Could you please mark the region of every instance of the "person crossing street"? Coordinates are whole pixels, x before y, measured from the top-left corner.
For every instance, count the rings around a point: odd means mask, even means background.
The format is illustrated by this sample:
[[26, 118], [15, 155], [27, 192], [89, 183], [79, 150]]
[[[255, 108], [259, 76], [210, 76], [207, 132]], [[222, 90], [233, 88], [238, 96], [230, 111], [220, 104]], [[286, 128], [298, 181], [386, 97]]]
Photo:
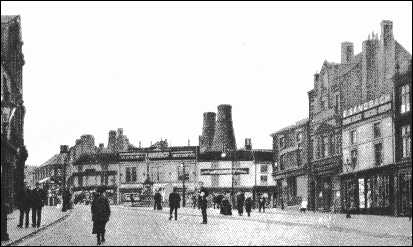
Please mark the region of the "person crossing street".
[[181, 199], [179, 195], [176, 191], [177, 191], [177, 188], [174, 188], [173, 192], [169, 195], [169, 201], [170, 211], [170, 215], [169, 220], [173, 219], [172, 218], [172, 214], [174, 211], [175, 219], [176, 221], [177, 219], [177, 211], [180, 206], [180, 203]]
[[200, 206], [202, 214], [202, 218], [203, 218], [202, 224], [207, 224], [207, 196], [206, 198], [205, 192], [202, 191], [200, 195]]

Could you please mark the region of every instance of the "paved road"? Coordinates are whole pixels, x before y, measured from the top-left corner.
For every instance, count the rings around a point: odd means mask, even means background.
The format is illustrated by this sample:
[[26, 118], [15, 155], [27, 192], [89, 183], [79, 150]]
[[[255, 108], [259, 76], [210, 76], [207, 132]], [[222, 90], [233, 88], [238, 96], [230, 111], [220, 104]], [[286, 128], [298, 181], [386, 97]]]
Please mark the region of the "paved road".
[[[113, 206], [111, 219], [107, 225], [106, 241], [105, 245], [145, 245], [149, 246], [158, 245], [412, 245], [412, 240], [408, 238], [391, 237], [387, 236], [383, 237], [375, 235], [362, 233], [355, 231], [312, 227], [307, 225], [275, 223], [248, 219], [244, 217], [232, 216], [220, 216], [210, 217], [207, 225], [202, 225], [200, 216], [188, 215], [178, 215], [178, 221], [168, 221], [168, 213], [133, 209]], [[63, 222], [55, 225], [20, 244], [27, 246], [35, 246], [44, 245], [53, 246], [80, 245], [96, 245], [96, 236], [91, 234], [92, 228], [90, 208], [86, 206], [77, 206], [71, 216]]]

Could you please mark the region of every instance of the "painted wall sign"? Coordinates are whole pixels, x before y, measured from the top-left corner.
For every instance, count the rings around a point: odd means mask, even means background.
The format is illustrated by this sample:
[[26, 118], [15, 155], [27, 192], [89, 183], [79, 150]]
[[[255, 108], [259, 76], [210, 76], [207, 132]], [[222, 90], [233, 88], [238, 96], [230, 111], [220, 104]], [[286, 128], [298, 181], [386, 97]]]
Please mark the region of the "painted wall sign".
[[228, 175], [235, 174], [233, 175], [245, 174], [249, 174], [249, 168], [233, 168], [232, 172], [231, 169], [231, 168], [219, 168], [215, 169], [201, 169], [200, 172], [201, 175]]
[[364, 103], [351, 108], [343, 111], [343, 118], [346, 118], [350, 116], [372, 108], [386, 103], [391, 101], [391, 95], [387, 94], [388, 95], [384, 95], [379, 98]]
[[382, 105], [376, 107], [363, 112], [356, 115], [351, 116], [344, 119], [343, 120], [342, 125], [343, 123], [343, 126], [351, 124], [357, 122], [361, 120], [364, 120], [389, 111], [392, 109], [392, 105], [390, 101], [389, 103]]

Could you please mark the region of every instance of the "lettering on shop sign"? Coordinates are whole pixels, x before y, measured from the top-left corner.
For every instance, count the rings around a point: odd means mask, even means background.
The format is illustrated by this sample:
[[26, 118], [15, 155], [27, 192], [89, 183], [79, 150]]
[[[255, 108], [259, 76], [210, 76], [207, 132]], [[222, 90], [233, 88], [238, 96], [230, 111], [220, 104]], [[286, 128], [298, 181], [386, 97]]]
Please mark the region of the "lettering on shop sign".
[[370, 109], [386, 103], [391, 101], [391, 97], [388, 93], [388, 95], [384, 95], [379, 98], [372, 100], [343, 111], [343, 118], [346, 118], [350, 116]]
[[194, 157], [196, 156], [194, 152], [188, 151], [186, 152], [180, 152], [172, 153], [172, 157], [177, 158], [185, 158]]
[[355, 122], [373, 117], [379, 114], [381, 114], [390, 111], [392, 108], [391, 102], [388, 103], [383, 105], [382, 105], [364, 112], [347, 118], [343, 119], [343, 125], [347, 125]]
[[236, 175], [245, 174], [249, 174], [249, 168], [233, 168], [235, 169], [227, 168], [221, 168], [219, 169], [201, 169], [200, 172], [201, 175], [229, 175], [233, 174]]

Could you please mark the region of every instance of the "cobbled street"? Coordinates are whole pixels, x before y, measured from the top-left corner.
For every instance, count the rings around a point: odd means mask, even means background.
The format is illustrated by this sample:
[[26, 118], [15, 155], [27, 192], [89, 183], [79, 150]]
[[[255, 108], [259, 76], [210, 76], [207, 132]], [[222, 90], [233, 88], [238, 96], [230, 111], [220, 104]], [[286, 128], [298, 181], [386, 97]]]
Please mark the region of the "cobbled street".
[[[299, 223], [277, 222], [255, 219], [237, 215], [229, 216], [210, 216], [207, 226], [202, 224], [200, 215], [188, 214], [180, 214], [177, 221], [169, 221], [166, 209], [162, 211], [153, 211], [141, 209], [112, 206], [112, 215], [106, 229], [106, 241], [104, 245], [110, 246], [115, 245], [144, 245], [148, 246], [165, 245], [288, 245], [369, 245], [373, 244], [378, 245], [412, 245], [412, 239], [407, 237], [382, 236], [356, 230], [345, 230], [338, 228], [314, 227]], [[90, 210], [89, 206], [77, 206], [70, 217], [64, 221], [41, 232], [20, 244], [26, 246], [33, 246], [46, 245], [50, 246], [69, 245], [96, 245], [95, 235], [92, 235], [92, 226]]]

